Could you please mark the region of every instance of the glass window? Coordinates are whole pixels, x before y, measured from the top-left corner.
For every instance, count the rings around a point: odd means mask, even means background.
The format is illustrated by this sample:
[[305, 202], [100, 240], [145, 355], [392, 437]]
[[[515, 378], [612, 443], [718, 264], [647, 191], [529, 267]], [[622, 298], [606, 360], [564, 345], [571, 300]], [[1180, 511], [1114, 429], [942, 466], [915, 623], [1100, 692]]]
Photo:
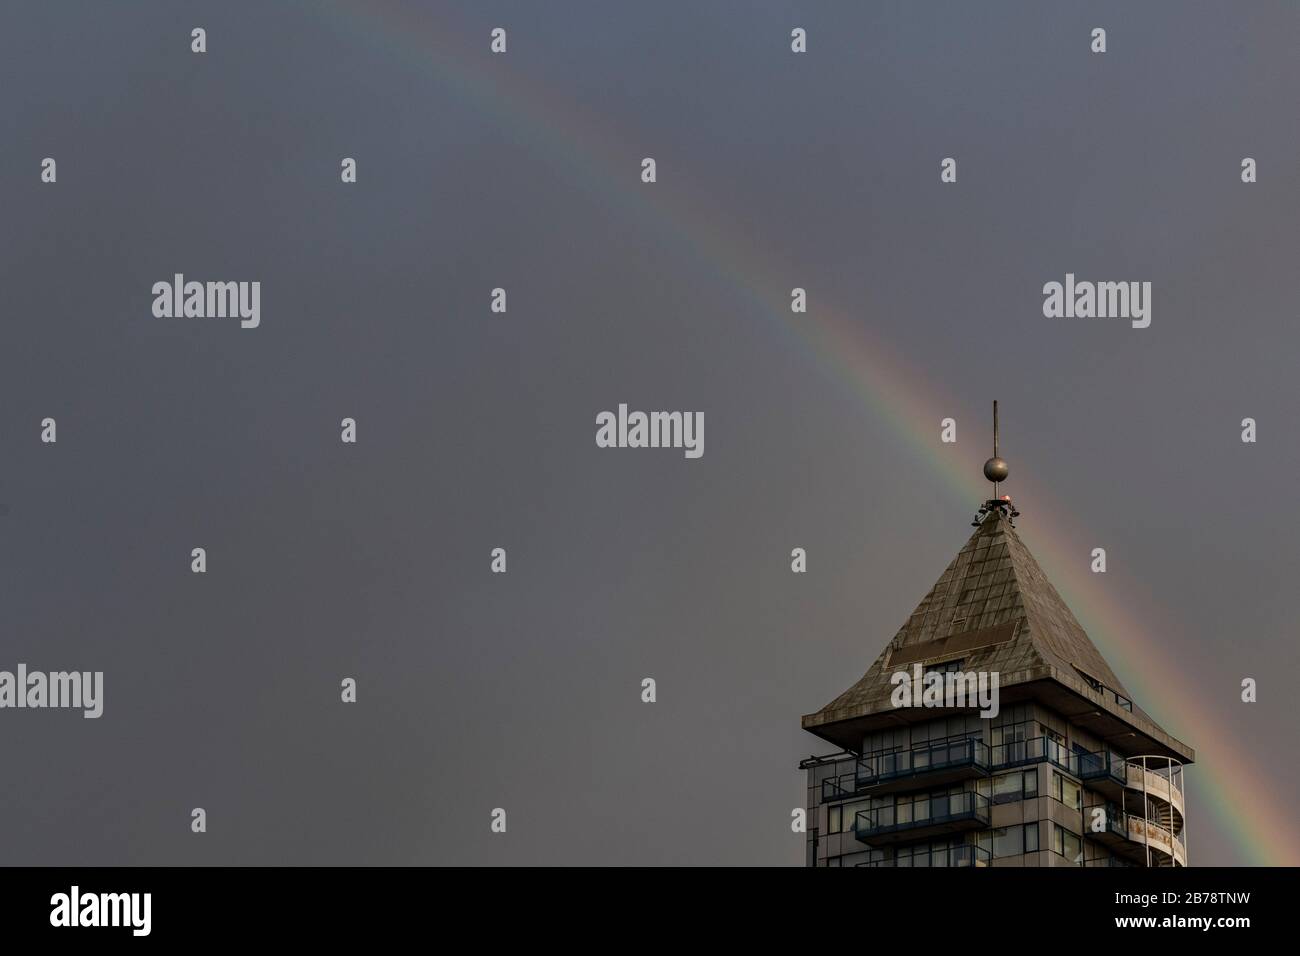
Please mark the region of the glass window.
[[1019, 855], [1024, 852], [1023, 843], [1023, 835], [1024, 827], [1020, 824], [1012, 827], [993, 829], [992, 849], [993, 858], [1000, 858]]
[[1023, 722], [1019, 723], [1007, 723], [989, 728], [989, 741], [992, 761], [995, 765], [1023, 761], [1030, 755], [1026, 741], [1033, 736], [1034, 726], [1032, 722]]
[[1023, 787], [1023, 773], [1015, 773], [999, 775], [993, 779], [992, 801], [996, 804], [1005, 803], [1020, 800], [1022, 795]]
[[1022, 724], [1017, 724], [991, 728], [991, 739], [995, 745], [1026, 740], [1026, 727]]
[[1032, 853], [1039, 851], [1039, 829], [1037, 823], [1024, 824], [1024, 848], [1026, 853]]
[[1082, 842], [1079, 837], [1068, 831], [1064, 831], [1065, 837], [1064, 842], [1065, 850], [1064, 855], [1073, 862], [1077, 864], [1081, 861], [1082, 855]]
[[1082, 791], [1079, 785], [1058, 773], [1053, 772], [1053, 796], [1067, 806], [1073, 809], [1080, 809]]
[[1058, 825], [1054, 824], [1054, 850], [1076, 865], [1080, 862], [1082, 846], [1080, 838], [1071, 832]]
[[991, 800], [996, 804], [1011, 802], [1030, 798], [1037, 795], [1037, 771], [1017, 771], [1012, 773], [999, 775], [993, 778]]
[[[870, 805], [870, 801], [860, 801], [856, 802], [829, 806], [827, 833], [837, 833], [852, 829], [856, 820], [858, 811], [867, 809]], [[890, 822], [878, 813], [876, 822]], [[864, 824], [868, 822], [864, 819]]]

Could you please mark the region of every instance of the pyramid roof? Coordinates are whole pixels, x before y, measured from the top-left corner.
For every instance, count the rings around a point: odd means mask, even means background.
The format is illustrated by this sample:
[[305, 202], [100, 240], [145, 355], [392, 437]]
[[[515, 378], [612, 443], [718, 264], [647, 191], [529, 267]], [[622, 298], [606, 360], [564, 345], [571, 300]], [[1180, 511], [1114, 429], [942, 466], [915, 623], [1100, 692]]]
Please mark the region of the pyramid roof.
[[895, 708], [891, 702], [894, 672], [959, 660], [961, 671], [998, 671], [1001, 707], [1023, 700], [1035, 699], [1105, 740], [1110, 747], [1125, 755], [1162, 754], [1190, 763], [1194, 757], [1192, 749], [1169, 735], [1132, 701], [1132, 697], [1064, 602], [1018, 534], [1007, 509], [992, 507], [931, 589], [862, 678], [815, 713], [802, 717], [803, 728], [846, 749], [858, 750], [867, 731], [940, 716], [934, 708]]

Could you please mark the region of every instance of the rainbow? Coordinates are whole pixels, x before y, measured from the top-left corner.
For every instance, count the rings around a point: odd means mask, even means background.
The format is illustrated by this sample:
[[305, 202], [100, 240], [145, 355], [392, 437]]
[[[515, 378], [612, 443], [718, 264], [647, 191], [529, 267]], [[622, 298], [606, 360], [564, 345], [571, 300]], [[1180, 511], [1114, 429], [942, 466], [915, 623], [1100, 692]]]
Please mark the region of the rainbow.
[[[906, 443], [919, 450], [943, 479], [958, 507], [972, 506], [972, 487], [954, 471], [938, 439], [942, 410], [960, 407], [868, 328], [816, 297], [797, 323], [789, 308], [789, 289], [776, 286], [768, 277], [788, 274], [780, 262], [753, 245], [751, 236], [700, 216], [696, 209], [708, 208], [707, 197], [688, 197], [676, 184], [673, 191], [638, 188], [637, 161], [628, 148], [588, 122], [564, 100], [549, 93], [536, 77], [520, 78], [510, 68], [510, 57], [489, 54], [487, 31], [438, 22], [387, 5], [362, 6], [335, 4], [318, 7], [357, 29], [348, 36], [374, 43], [385, 55], [400, 50], [414, 70], [433, 73], [443, 84], [482, 110], [523, 131], [565, 171], [647, 225], [660, 230], [687, 254], [694, 254], [754, 304], [761, 315], [796, 348], [835, 371], [837, 382], [859, 399]], [[1099, 583], [1078, 557], [1078, 539], [1060, 508], [1051, 508], [1048, 497], [1017, 478], [1018, 498], [1035, 501], [1029, 544], [1103, 654], [1122, 675], [1147, 675], [1127, 684], [1141, 706], [1196, 749], [1198, 770], [1188, 774], [1191, 850], [1195, 860], [1196, 817], [1207, 807], [1246, 865], [1300, 865], [1300, 840], [1286, 807], [1260, 783], [1269, 779], [1242, 746], [1224, 732], [1223, 691], [1198, 685], [1154, 635], [1172, 631], [1151, 626], [1151, 613], [1140, 617]]]

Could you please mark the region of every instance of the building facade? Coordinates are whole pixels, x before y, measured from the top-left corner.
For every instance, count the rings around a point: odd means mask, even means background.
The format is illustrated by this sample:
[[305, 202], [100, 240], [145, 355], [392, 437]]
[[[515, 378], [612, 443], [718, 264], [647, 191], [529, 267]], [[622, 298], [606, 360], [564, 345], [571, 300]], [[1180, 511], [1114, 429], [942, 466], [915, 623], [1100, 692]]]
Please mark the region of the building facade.
[[[993, 498], [979, 511], [974, 533], [867, 673], [843, 694], [802, 721], [803, 728], [840, 750], [799, 764], [807, 773], [807, 864], [813, 866], [1187, 866], [1184, 767], [1194, 760], [1192, 748], [1170, 736], [1136, 705], [1018, 537], [1009, 498]], [[996, 685], [997, 712], [971, 705], [974, 696], [953, 696], [952, 689], [975, 688], [975, 678]], [[897, 687], [918, 677], [935, 692], [929, 701], [900, 703]]]

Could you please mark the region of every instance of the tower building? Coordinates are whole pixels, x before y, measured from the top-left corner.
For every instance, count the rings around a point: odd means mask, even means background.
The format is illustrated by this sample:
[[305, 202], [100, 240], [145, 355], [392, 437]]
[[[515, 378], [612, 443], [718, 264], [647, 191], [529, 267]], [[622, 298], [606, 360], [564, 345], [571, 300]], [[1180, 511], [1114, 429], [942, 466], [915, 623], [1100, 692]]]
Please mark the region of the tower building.
[[837, 753], [807, 759], [807, 864], [813, 866], [1187, 866], [1184, 769], [1195, 757], [1192, 749], [1166, 732], [1137, 705], [1075, 618], [1018, 535], [1010, 497], [997, 494], [1010, 469], [997, 453], [996, 402], [994, 455], [984, 466], [995, 493], [980, 509], [968, 540], [864, 676], [823, 708], [802, 718], [802, 728], [840, 749]]

